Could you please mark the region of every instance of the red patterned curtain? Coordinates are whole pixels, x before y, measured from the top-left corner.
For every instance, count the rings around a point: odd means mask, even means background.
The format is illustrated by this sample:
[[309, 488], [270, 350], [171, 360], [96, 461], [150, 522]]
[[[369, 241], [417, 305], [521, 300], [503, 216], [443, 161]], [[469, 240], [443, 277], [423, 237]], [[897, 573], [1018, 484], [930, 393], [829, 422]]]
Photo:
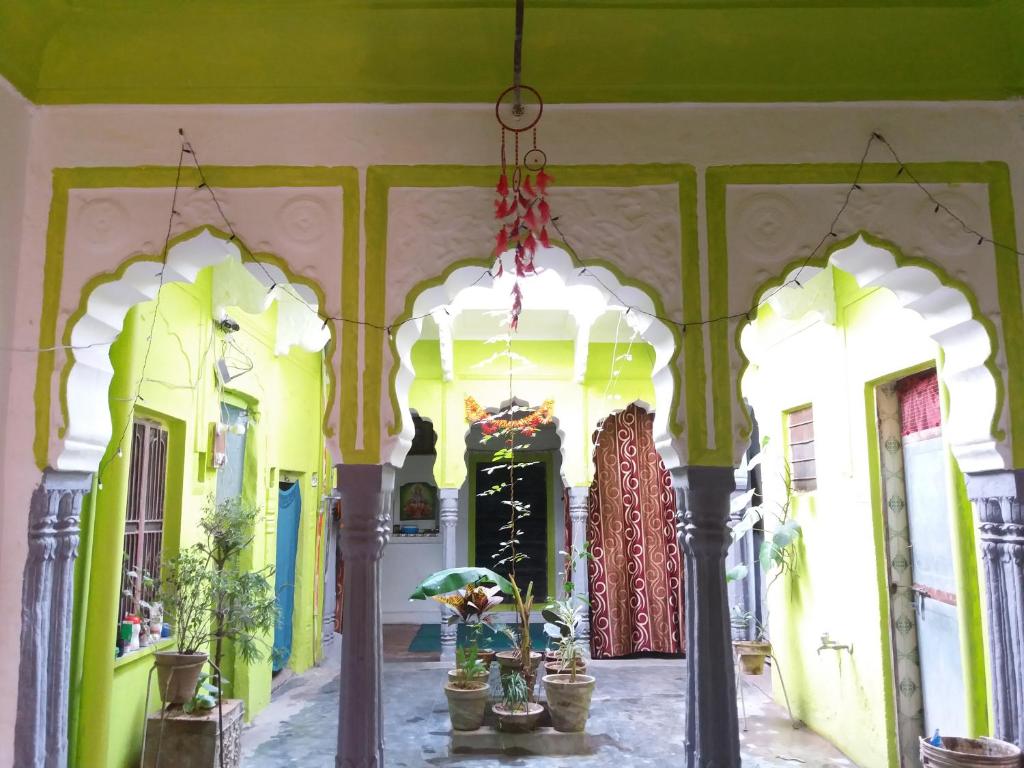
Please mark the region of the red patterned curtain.
[[590, 564], [590, 584], [592, 655], [596, 658], [617, 657], [641, 652], [684, 653], [685, 647], [682, 556], [678, 546], [674, 522], [675, 496], [669, 474], [655, 448], [653, 437], [653, 415], [632, 404], [623, 411], [606, 419], [595, 437], [595, 478], [589, 494], [588, 536], [594, 557]]

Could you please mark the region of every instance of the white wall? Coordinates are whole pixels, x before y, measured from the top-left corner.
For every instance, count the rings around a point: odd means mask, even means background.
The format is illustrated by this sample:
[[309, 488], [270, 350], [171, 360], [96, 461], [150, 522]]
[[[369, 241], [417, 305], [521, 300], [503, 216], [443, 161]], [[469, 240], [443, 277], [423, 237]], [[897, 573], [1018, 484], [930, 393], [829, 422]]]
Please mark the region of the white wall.
[[[0, 248], [6, 269], [0, 288], [1, 338], [29, 348], [38, 342], [47, 229], [54, 167], [173, 165], [178, 155], [178, 128], [185, 128], [204, 162], [211, 165], [351, 165], [361, 170], [376, 164], [494, 164], [499, 159], [492, 105], [416, 105], [54, 106], [28, 110], [9, 93], [0, 95], [0, 171], [25, 153], [26, 131], [32, 123], [24, 183], [19, 172], [0, 180]], [[707, 312], [708, 271], [703, 172], [708, 166], [753, 163], [857, 163], [870, 131], [881, 131], [911, 162], [1006, 162], [1011, 170], [1019, 233], [1024, 231], [1024, 144], [1021, 140], [1024, 108], [1020, 102], [634, 105], [552, 105], [538, 133], [557, 181], [559, 166], [567, 164], [684, 163], [695, 165], [698, 179], [697, 216], [701, 290]], [[5, 433], [9, 436], [1, 459], [6, 475], [0, 507], [0, 614], [0, 653], [15, 659], [19, 648], [21, 579], [26, 548], [25, 523], [30, 495], [40, 476], [30, 452], [35, 426], [33, 400], [36, 359], [31, 357], [11, 373]], [[477, 239], [474, 227], [491, 225], [469, 212], [445, 219], [432, 208], [388, 240], [404, 247], [403, 259], [388, 259], [388, 293], [405, 297], [403, 286], [436, 275], [457, 258], [479, 257], [490, 245]], [[115, 268], [132, 253], [109, 250], [86, 264], [75, 264], [79, 277], [65, 277], [58, 329], [77, 302], [86, 278]], [[791, 255], [765, 254], [758, 264], [731, 250], [743, 242], [743, 232], [730, 233], [730, 279], [765, 280], [778, 272]], [[952, 260], [950, 271], [979, 294], [983, 310], [993, 316], [995, 285], [977, 269], [962, 269]], [[0, 698], [0, 765], [9, 764], [16, 699]], [[429, 258], [417, 247], [425, 230], [444, 229], [445, 258]], [[648, 253], [628, 253], [630, 275], [662, 274]], [[562, 223], [584, 232], [602, 230], [600, 216], [582, 214]], [[16, 284], [7, 245], [18, 241], [9, 227], [20, 220], [22, 226]], [[224, 192], [230, 209], [243, 213], [250, 208], [243, 193]], [[17, 666], [0, 666], [0, 685], [16, 690]], [[679, 303], [680, 283], [657, 281], [665, 300]], [[343, 416], [356, 422], [357, 448], [363, 447], [363, 413], [358, 409]], [[381, 405], [381, 430], [386, 435], [392, 402], [385, 388]], [[338, 258], [334, 250], [329, 263], [309, 266], [309, 274], [333, 274]], [[819, 237], [829, 221], [806, 218], [807, 236]], [[343, 375], [355, 377], [359, 393], [364, 366], [352, 359]], [[379, 342], [379, 334], [358, 330], [359, 349]], [[24, 209], [16, 215], [3, 201], [20, 199], [24, 187]], [[709, 421], [709, 444], [723, 444], [733, 436], [716, 435]], [[706, 368], [710, 370], [709, 331], [705, 330]], [[591, 257], [620, 258], [609, 251], [583, 254]], [[878, 147], [870, 161], [891, 160]], [[814, 189], [804, 191], [828, 201], [831, 195]], [[988, 266], [992, 260], [987, 251], [975, 261]], [[938, 258], [931, 248], [922, 246], [921, 255]], [[746, 287], [729, 298], [742, 303]], [[384, 557], [393, 558], [401, 545], [393, 545]], [[980, 226], [986, 226], [987, 212], [979, 209]], [[365, 173], [361, 173], [361, 197], [365, 200]], [[159, 243], [164, 233], [154, 230], [151, 240]], [[452, 198], [452, 192], [441, 189], [438, 198]], [[359, 314], [358, 307], [346, 307], [346, 314]], [[559, 190], [571, 204], [572, 191]], [[269, 219], [267, 229], [282, 226]]]
[[[9, 352], [5, 348], [15, 346], [15, 303], [25, 195], [25, 183], [33, 109], [4, 79], [0, 77], [0, 457], [6, 456], [6, 445], [17, 437], [19, 443], [31, 443], [30, 432], [12, 432], [8, 415], [9, 382], [13, 365], [32, 364], [36, 356]], [[18, 649], [21, 578], [24, 557], [26, 532], [24, 521], [27, 515], [27, 496], [19, 492], [20, 507], [10, 506], [8, 478], [27, 468], [33, 478], [31, 457], [29, 453], [26, 460], [14, 465], [4, 460], [0, 472], [0, 501], [3, 505], [0, 519], [0, 614], [12, 619], [5, 623], [10, 629], [0, 634], [0, 647], [10, 662], [0, 666], [0, 689], [16, 692], [18, 683]], [[12, 757], [16, 696], [11, 695], [5, 705], [0, 705], [0, 765], [9, 765]], [[23, 388], [18, 397], [11, 399], [10, 408], [31, 414], [31, 397]]]
[[[381, 599], [382, 621], [386, 623], [429, 623], [440, 620], [440, 605], [434, 601], [409, 601], [408, 596], [420, 582], [431, 573], [443, 567], [443, 557], [440, 537], [402, 537], [393, 535], [384, 552], [381, 565]], [[393, 522], [399, 525], [399, 491], [403, 484], [411, 482], [434, 483], [433, 468], [436, 457], [432, 455], [408, 456], [404, 465], [397, 471], [393, 507]], [[415, 523], [422, 528], [439, 528], [439, 522], [424, 522]]]

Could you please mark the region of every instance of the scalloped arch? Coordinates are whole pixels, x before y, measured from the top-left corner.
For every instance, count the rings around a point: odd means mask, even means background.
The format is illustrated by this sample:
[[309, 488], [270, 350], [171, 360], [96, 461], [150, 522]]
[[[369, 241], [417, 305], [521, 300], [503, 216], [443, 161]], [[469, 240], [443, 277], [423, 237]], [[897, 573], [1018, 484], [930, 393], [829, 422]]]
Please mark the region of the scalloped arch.
[[[654, 436], [657, 449], [669, 468], [680, 466], [684, 458], [685, 433], [673, 434], [673, 416], [679, 385], [675, 362], [680, 352], [676, 331], [653, 316], [659, 314], [655, 291], [632, 282], [624, 281], [616, 271], [590, 263], [584, 272], [574, 265], [572, 254], [559, 247], [538, 250], [534, 260], [539, 270], [556, 276], [563, 288], [586, 286], [600, 291], [615, 307], [620, 301], [611, 297], [605, 286], [625, 303], [641, 310], [640, 335], [654, 349], [655, 357], [652, 372], [655, 400]], [[481, 264], [465, 263], [449, 270], [435, 280], [425, 282], [410, 294], [404, 318], [419, 318], [402, 324], [394, 334], [393, 349], [396, 362], [391, 379], [391, 394], [401, 421], [401, 428], [386, 441], [383, 452], [386, 461], [395, 466], [401, 466], [410, 447], [413, 434], [410, 419], [404, 417], [410, 410], [409, 396], [415, 374], [412, 362], [412, 348], [422, 333], [423, 317], [454, 301], [461, 291], [489, 283], [481, 278]], [[569, 455], [582, 455], [582, 441], [589, 440], [590, 434], [568, 434], [559, 427], [563, 460]]]
[[[64, 413], [64, 425], [58, 435], [55, 467], [61, 470], [93, 472], [98, 468], [111, 439], [112, 429], [108, 392], [114, 371], [109, 357], [111, 344], [121, 333], [127, 313], [134, 305], [155, 299], [161, 283], [159, 271], [152, 268], [160, 263], [159, 257], [148, 255], [126, 260], [113, 271], [96, 277], [85, 288], [79, 306], [68, 320], [65, 343], [71, 347], [61, 378], [61, 406]], [[313, 281], [297, 278], [275, 256], [260, 260], [267, 272], [242, 256], [250, 252], [224, 234], [205, 226], [176, 237], [167, 254], [163, 283], [194, 283], [202, 270], [237, 256], [255, 280], [268, 289], [261, 302], [248, 301], [247, 311], [263, 311], [277, 298], [274, 293], [281, 290], [291, 290], [304, 301], [316, 307], [322, 304], [323, 293]], [[322, 327], [318, 321], [298, 330], [296, 343], [309, 351], [332, 350], [334, 326]], [[335, 384], [328, 365], [330, 384], [325, 429], [330, 416]]]
[[[1010, 449], [1005, 433], [999, 426], [1004, 403], [1003, 380], [996, 362], [998, 339], [994, 324], [978, 310], [978, 304], [969, 287], [947, 275], [941, 267], [929, 261], [904, 256], [897, 246], [862, 232], [834, 245], [826, 256], [810, 263], [815, 271], [830, 263], [853, 276], [860, 287], [884, 287], [893, 292], [901, 306], [918, 314], [924, 321], [929, 337], [939, 345], [944, 355], [942, 374], [949, 393], [949, 412], [945, 427], [950, 444], [962, 471], [973, 472], [1002, 469], [1011, 465]], [[744, 320], [736, 330], [736, 348], [741, 360], [737, 398], [742, 415], [737, 423], [743, 424], [734, 447], [734, 458], [741, 455], [749, 442], [750, 426], [742, 401], [742, 390], [750, 362], [756, 362], [758, 350], [750, 350], [749, 358], [744, 339], [749, 322]], [[757, 303], [768, 292], [784, 284], [799, 267], [798, 262], [788, 264], [782, 276], [766, 282], [757, 293]]]

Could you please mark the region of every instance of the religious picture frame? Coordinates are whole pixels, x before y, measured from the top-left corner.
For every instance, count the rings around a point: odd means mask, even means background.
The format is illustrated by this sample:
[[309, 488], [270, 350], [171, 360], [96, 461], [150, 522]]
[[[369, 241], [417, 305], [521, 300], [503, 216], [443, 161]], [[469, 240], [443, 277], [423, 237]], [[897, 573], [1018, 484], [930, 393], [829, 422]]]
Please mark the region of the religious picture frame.
[[402, 485], [399, 491], [399, 522], [433, 522], [437, 521], [438, 497], [437, 487], [431, 483], [423, 482], [410, 482]]

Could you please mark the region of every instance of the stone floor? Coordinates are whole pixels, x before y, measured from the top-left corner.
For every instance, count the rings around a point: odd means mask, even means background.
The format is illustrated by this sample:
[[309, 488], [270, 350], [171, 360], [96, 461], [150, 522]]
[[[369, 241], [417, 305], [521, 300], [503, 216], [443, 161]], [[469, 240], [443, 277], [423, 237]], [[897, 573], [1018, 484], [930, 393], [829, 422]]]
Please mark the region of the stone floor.
[[[592, 668], [597, 680], [588, 728], [593, 754], [569, 757], [449, 755], [447, 708], [442, 686], [448, 665], [437, 662], [386, 662], [384, 667], [386, 768], [415, 768], [431, 766], [457, 766], [461, 768], [491, 768], [495, 766], [527, 766], [531, 768], [644, 768], [678, 764], [683, 751], [685, 662], [679, 660], [592, 661]], [[337, 658], [303, 675], [292, 678], [277, 688], [272, 703], [243, 731], [243, 765], [247, 768], [281, 768], [288, 765], [306, 768], [334, 768], [339, 679]], [[741, 714], [741, 739], [744, 767], [805, 768], [854, 764], [823, 739], [804, 728], [794, 729], [782, 709], [764, 695], [768, 680], [745, 678], [746, 731]]]

